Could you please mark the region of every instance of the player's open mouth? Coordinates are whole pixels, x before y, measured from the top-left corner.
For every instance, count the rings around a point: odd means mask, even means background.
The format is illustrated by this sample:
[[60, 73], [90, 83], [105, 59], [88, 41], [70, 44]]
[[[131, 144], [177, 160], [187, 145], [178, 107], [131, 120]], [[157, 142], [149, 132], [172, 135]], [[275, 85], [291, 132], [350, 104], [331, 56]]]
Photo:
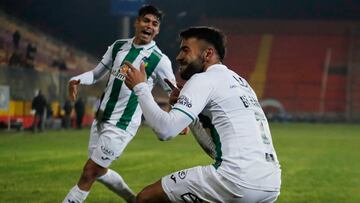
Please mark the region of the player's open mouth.
[[146, 36], [150, 36], [151, 35], [151, 31], [143, 30], [141, 33]]

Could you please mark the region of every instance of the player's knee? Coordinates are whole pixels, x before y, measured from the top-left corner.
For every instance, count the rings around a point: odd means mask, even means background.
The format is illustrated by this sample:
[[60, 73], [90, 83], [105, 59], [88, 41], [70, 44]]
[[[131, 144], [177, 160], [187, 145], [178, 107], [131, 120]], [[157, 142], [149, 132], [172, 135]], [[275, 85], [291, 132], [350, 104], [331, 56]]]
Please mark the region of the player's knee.
[[95, 181], [98, 176], [100, 175], [100, 171], [98, 170], [97, 169], [97, 168], [90, 165], [85, 165], [83, 169], [82, 176], [80, 177], [84, 180], [83, 181], [87, 182], [91, 181]]

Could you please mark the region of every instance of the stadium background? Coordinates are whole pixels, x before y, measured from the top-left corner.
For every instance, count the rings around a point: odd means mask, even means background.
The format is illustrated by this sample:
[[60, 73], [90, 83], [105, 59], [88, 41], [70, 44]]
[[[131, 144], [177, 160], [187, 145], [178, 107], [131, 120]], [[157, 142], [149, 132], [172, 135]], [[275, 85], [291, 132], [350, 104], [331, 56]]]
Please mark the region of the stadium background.
[[[159, 0], [147, 1], [142, 0], [138, 1], [116, 0], [106, 1], [87, 1], [83, 0], [51, 2], [43, 0], [37, 1], [28, 0], [24, 1], [5, 0], [1, 2], [0, 85], [10, 86], [10, 102], [8, 110], [0, 110], [0, 119], [5, 123], [10, 115], [12, 119], [21, 119], [24, 123], [24, 127], [29, 127], [32, 121], [30, 102], [36, 91], [41, 89], [51, 104], [53, 118], [61, 117], [63, 104], [67, 95], [66, 86], [69, 77], [94, 67], [105, 51], [106, 47], [118, 38], [130, 36], [133, 30], [134, 16], [125, 9], [135, 9], [143, 3], [152, 3], [159, 6], [166, 14], [157, 41], [162, 50], [169, 55], [174, 64], [174, 71], [176, 72], [175, 58], [178, 45], [177, 32], [188, 25], [211, 25], [223, 29], [228, 36], [228, 54], [225, 60], [226, 64], [248, 80], [257, 93], [270, 119], [304, 121], [347, 121], [351, 122], [360, 120], [360, 83], [357, 79], [360, 75], [360, 3], [356, 1], [324, 0], [287, 2], [289, 1], [264, 1], [242, 2], [224, 0], [220, 6], [218, 1], [163, 1]], [[12, 36], [17, 29], [21, 34], [20, 55], [24, 58], [26, 54], [26, 48], [29, 43], [35, 44], [37, 48], [33, 68], [27, 67], [25, 58], [22, 65], [9, 66], [9, 61], [14, 51]], [[82, 92], [87, 102], [85, 123], [90, 124], [97, 99], [105, 83], [101, 83], [91, 88], [83, 88]], [[155, 90], [159, 102], [164, 102], [163, 94]]]
[[[213, 25], [225, 30], [229, 39], [228, 54], [225, 63], [245, 77], [256, 90], [269, 118], [273, 120], [294, 122], [270, 122], [273, 139], [282, 167], [282, 187], [279, 202], [337, 202], [360, 203], [360, 187], [359, 114], [360, 30], [360, 2], [355, 0], [309, 0], [297, 1], [273, 0], [236, 1], [224, 0], [151, 0], [144, 3], [154, 3], [166, 13], [157, 42], [160, 47], [173, 61], [178, 50], [177, 31], [191, 25]], [[30, 127], [33, 118], [30, 105], [36, 90], [41, 89], [51, 104], [53, 122], [61, 120], [61, 109], [67, 96], [66, 85], [69, 77], [94, 67], [105, 51], [106, 47], [119, 37], [133, 31], [132, 24], [135, 18], [114, 14], [112, 4], [118, 0], [69, 0], [57, 1], [35, 0], [1, 0], [0, 5], [0, 93], [5, 86], [10, 88], [9, 110], [0, 110], [0, 121], [6, 124], [9, 115], [14, 122], [20, 118], [25, 128]], [[0, 129], [0, 202], [60, 202], [75, 183], [86, 159], [89, 128], [81, 130], [47, 130], [43, 133]], [[142, 125], [138, 134], [129, 145], [120, 159], [112, 165], [113, 169], [120, 172], [131, 188], [137, 193], [145, 186], [174, 171], [198, 165], [205, 165], [213, 162], [201, 150], [192, 136], [177, 136], [175, 140], [164, 143], [158, 141], [148, 127]], [[81, 94], [87, 101], [86, 124], [91, 122], [97, 98], [105, 85], [103, 82], [92, 87], [81, 87]], [[107, 202], [122, 201], [100, 184], [95, 184], [86, 202]], [[12, 36], [17, 29], [21, 34], [19, 63], [10, 66], [9, 61], [14, 52]], [[26, 48], [31, 41], [37, 48], [33, 68], [26, 59]], [[156, 90], [158, 102], [163, 104], [165, 100], [161, 92]], [[125, 1], [120, 1], [119, 10], [129, 11]], [[7, 103], [0, 94], [0, 109]]]

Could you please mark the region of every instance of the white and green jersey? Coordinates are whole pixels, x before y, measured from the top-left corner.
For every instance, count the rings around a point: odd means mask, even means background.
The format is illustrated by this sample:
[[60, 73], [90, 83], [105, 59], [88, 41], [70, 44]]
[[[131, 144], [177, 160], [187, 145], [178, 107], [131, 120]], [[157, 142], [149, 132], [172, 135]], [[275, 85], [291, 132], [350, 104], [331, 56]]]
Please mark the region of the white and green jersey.
[[[136, 132], [141, 122], [142, 111], [138, 104], [137, 97], [124, 83], [126, 71], [123, 68], [124, 61], [128, 61], [132, 63], [135, 68], [139, 68], [141, 63], [144, 62], [147, 76], [147, 84], [151, 90], [154, 87], [155, 83], [159, 83], [162, 88], [167, 92], [172, 91], [164, 81], [164, 77], [175, 82], [175, 77], [172, 70], [171, 63], [168, 57], [159, 50], [154, 41], [146, 45], [140, 46], [133, 44], [134, 37], [131, 39], [122, 39], [115, 42], [109, 47], [96, 69], [107, 69], [110, 73], [106, 87], [101, 97], [101, 101], [96, 118], [99, 121], [111, 123], [124, 130], [125, 130], [134, 135]], [[94, 78], [97, 79], [96, 75], [94, 72]], [[78, 79], [76, 76], [72, 79]]]
[[245, 187], [256, 189], [273, 191], [279, 190], [280, 186], [280, 166], [273, 145], [269, 125], [255, 93], [247, 82], [237, 74], [223, 65], [217, 64], [208, 68], [206, 72], [196, 74], [186, 83], [181, 92], [178, 100], [174, 107], [174, 110], [179, 110], [195, 120], [199, 118], [205, 128], [209, 128], [215, 151], [215, 161], [214, 166], [220, 174], [233, 181]]
[[169, 113], [161, 111], [152, 98], [151, 93], [144, 82], [134, 86], [134, 91], [139, 98], [139, 102], [145, 117], [150, 125], [155, 131], [160, 140], [167, 140], [177, 135], [181, 130], [192, 122], [196, 124], [199, 119], [202, 123], [202, 127], [209, 129], [210, 133], [205, 133], [208, 139], [200, 138], [202, 140], [201, 145], [210, 156], [214, 158], [215, 163], [213, 165], [219, 174], [229, 180], [244, 187], [258, 190], [273, 191], [279, 191], [281, 182], [281, 170], [273, 144], [268, 123], [264, 113], [258, 101], [255, 93], [246, 81], [237, 74], [221, 64], [216, 64], [211, 66], [204, 72], [193, 75], [185, 84], [180, 93], [177, 102]]

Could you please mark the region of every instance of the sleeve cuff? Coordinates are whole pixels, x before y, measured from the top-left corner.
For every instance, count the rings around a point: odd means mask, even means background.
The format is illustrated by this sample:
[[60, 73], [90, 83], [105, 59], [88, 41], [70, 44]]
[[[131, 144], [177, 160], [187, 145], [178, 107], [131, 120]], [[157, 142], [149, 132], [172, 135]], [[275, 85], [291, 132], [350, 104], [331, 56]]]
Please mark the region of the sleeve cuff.
[[136, 95], [138, 96], [146, 92], [147, 92], [148, 88], [147, 84], [145, 82], [141, 82], [143, 83], [140, 83], [134, 86], [133, 90]]

